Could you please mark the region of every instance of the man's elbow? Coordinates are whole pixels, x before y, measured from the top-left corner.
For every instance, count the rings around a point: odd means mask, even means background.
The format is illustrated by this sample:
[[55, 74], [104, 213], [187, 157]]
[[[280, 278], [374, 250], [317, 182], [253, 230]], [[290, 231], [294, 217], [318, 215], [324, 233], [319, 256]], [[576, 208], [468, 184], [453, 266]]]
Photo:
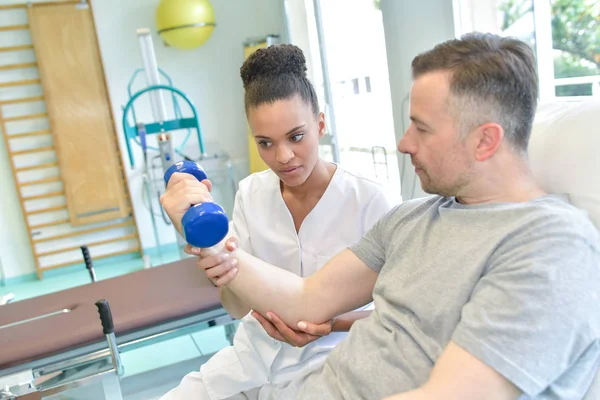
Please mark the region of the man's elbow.
[[317, 280], [312, 279], [312, 276], [303, 279], [302, 284], [302, 288], [300, 296], [301, 307], [298, 308], [298, 314], [296, 319], [299, 321], [305, 321], [317, 324], [321, 324], [331, 320], [336, 316], [331, 312], [330, 307], [327, 306], [327, 302], [323, 301], [321, 289], [320, 291]]

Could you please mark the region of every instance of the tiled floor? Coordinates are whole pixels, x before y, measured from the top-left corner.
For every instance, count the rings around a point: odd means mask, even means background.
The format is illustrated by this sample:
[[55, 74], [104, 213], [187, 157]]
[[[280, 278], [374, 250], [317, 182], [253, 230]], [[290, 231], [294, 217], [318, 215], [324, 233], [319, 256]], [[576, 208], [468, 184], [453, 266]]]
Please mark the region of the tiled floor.
[[[121, 357], [125, 368], [125, 376], [121, 379], [125, 400], [145, 400], [156, 399], [176, 385], [186, 373], [198, 369], [208, 356], [228, 345], [223, 327], [214, 327], [153, 345], [122, 353]], [[0, 297], [13, 292], [17, 301], [89, 283], [90, 278], [85, 268], [72, 268], [65, 271], [49, 274], [42, 280], [33, 280], [0, 286]], [[95, 269], [98, 281], [136, 271], [143, 268], [142, 258], [117, 261], [111, 264], [97, 265]], [[179, 259], [178, 251], [162, 252], [162, 259], [156, 257], [151, 261], [155, 265], [163, 264]], [[85, 399], [75, 394], [70, 394], [60, 399]]]

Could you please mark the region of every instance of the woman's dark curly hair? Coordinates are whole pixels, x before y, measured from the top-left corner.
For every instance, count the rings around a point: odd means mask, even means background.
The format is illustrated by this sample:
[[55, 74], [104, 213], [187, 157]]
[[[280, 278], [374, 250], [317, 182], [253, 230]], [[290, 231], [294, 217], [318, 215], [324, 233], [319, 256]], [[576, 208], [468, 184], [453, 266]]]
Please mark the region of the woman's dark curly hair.
[[319, 111], [318, 100], [313, 86], [306, 76], [306, 61], [302, 50], [296, 46], [287, 44], [273, 45], [255, 52], [246, 60], [240, 69], [240, 73], [245, 91], [245, 108], [247, 113], [250, 108], [258, 107], [263, 104], [269, 104], [279, 100], [292, 98], [298, 96], [311, 107], [316, 116]]

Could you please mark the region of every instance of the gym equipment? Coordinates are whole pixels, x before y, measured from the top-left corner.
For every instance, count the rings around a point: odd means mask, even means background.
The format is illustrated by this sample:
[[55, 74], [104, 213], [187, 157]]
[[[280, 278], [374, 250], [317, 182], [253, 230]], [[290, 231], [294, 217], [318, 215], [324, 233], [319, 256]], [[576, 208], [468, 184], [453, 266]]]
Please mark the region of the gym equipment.
[[[117, 400], [121, 398], [119, 379], [123, 371], [119, 354], [197, 332], [213, 326], [229, 324], [232, 320], [220, 304], [219, 290], [196, 268], [196, 258], [187, 258], [156, 268], [146, 269], [85, 285], [4, 305], [0, 314], [0, 399], [25, 399], [27, 395], [37, 394], [40, 398], [59, 393], [71, 398], [69, 391], [85, 386], [84, 390], [95, 388], [101, 383], [106, 399]], [[98, 311], [109, 312], [101, 301], [102, 311], [96, 304], [99, 299], [108, 299], [113, 317], [103, 316], [100, 321], [105, 321], [101, 330], [98, 324]], [[87, 393], [82, 398], [99, 398]], [[116, 342], [112, 339], [117, 332]]]
[[124, 375], [124, 367], [121, 361], [116, 339], [114, 332], [114, 327], [111, 310], [108, 302], [105, 298], [96, 302], [95, 304], [98, 309], [102, 327], [108, 343], [111, 355], [112, 362], [118, 376]]
[[88, 271], [92, 282], [96, 282], [97, 280], [96, 274], [93, 265], [92, 259], [88, 248], [87, 245], [80, 246], [80, 247], [86, 268]]
[[[122, 124], [126, 139], [126, 143], [130, 166], [134, 167], [134, 159], [131, 146], [131, 139], [144, 150], [160, 151], [160, 148], [149, 146], [141, 140], [148, 135], [159, 134], [181, 130], [187, 130], [187, 134], [180, 146], [174, 152], [185, 158], [182, 152], [191, 134], [191, 130], [195, 129], [201, 157], [206, 157], [197, 110], [191, 100], [181, 91], [173, 86], [172, 80], [164, 71], [157, 67], [151, 36], [148, 29], [139, 29], [137, 33], [139, 38], [144, 68], [135, 71], [128, 85], [129, 100], [123, 108]], [[153, 116], [156, 122], [149, 124], [138, 122], [134, 106], [135, 100], [147, 93], [150, 98]], [[132, 94], [132, 87], [138, 74], [144, 70], [146, 77], [147, 87]], [[172, 98], [174, 119], [168, 120], [166, 107], [162, 95], [163, 91], [169, 93]], [[184, 119], [178, 99], [183, 99], [191, 112], [191, 116]], [[160, 83], [160, 76], [167, 81], [166, 85]], [[130, 113], [134, 123], [129, 124]]]
[[[222, 207], [215, 203], [209, 202], [204, 202], [192, 206], [184, 215], [182, 219], [182, 227], [185, 240], [192, 246], [200, 248], [209, 248], [219, 243], [226, 235], [229, 229], [228, 217]], [[164, 176], [166, 186], [174, 172], [191, 174], [200, 181], [207, 179], [207, 175], [203, 169], [198, 163], [190, 161], [183, 161], [172, 165], [166, 172]]]
[[[171, 79], [165, 72], [158, 68], [149, 29], [138, 29], [137, 33], [139, 40], [144, 68], [136, 70], [128, 86], [129, 100], [123, 109], [123, 129], [131, 167], [135, 166], [131, 141], [142, 147], [143, 157], [143, 196], [151, 218], [154, 236], [159, 255], [161, 256], [158, 227], [155, 217], [161, 217], [166, 225], [172, 225], [161, 206], [157, 206], [161, 214], [155, 215], [154, 205], [164, 190], [163, 181], [164, 174], [177, 158], [189, 161], [195, 160], [205, 162], [214, 161], [225, 162], [222, 168], [227, 171], [227, 179], [235, 194], [236, 186], [232, 164], [227, 154], [221, 153], [208, 155], [205, 149], [196, 108], [187, 96], [181, 91], [173, 86]], [[154, 123], [143, 123], [139, 121], [134, 105], [144, 95], [149, 96]], [[195, 129], [199, 150], [193, 156], [186, 154], [189, 150], [186, 145]], [[132, 87], [136, 77], [143, 71], [148, 86], [134, 93]], [[181, 235], [176, 235], [181, 257], [188, 257], [183, 251], [185, 243]], [[174, 146], [175, 135], [187, 130], [182, 142], [178, 146]], [[161, 174], [155, 179], [154, 172], [156, 168], [154, 161], [160, 159]], [[165, 100], [169, 100], [172, 105], [172, 112], [168, 114]], [[195, 243], [194, 234], [189, 234], [190, 239]], [[185, 118], [180, 102], [186, 112]], [[155, 156], [151, 155], [151, 151], [159, 154]], [[161, 84], [161, 79], [167, 82], [167, 84]]]
[[156, 11], [156, 23], [159, 34], [166, 44], [173, 47], [181, 49], [192, 49], [200, 46], [206, 42], [211, 36], [216, 26], [214, 12], [211, 3], [207, 0], [162, 0], [159, 4]]
[[[195, 128], [197, 136], [201, 159], [206, 156], [197, 112], [195, 107], [187, 96], [179, 90], [173, 87], [172, 80], [165, 72], [158, 68], [151, 35], [149, 29], [138, 29], [137, 31], [144, 68], [135, 71], [128, 85], [129, 100], [123, 108], [123, 115], [122, 122], [130, 165], [134, 168], [134, 159], [131, 144], [132, 140], [141, 147], [143, 156], [143, 195], [147, 200], [147, 207], [150, 215], [155, 243], [160, 258], [162, 259], [161, 246], [155, 214], [153, 197], [158, 198], [163, 189], [155, 187], [155, 179], [152, 175], [154, 168], [149, 158], [149, 151], [155, 151], [159, 153], [163, 173], [174, 161], [174, 152], [187, 159], [182, 152]], [[138, 121], [135, 110], [134, 103], [144, 94], [148, 95], [150, 102], [154, 122], [147, 124]], [[132, 87], [138, 74], [144, 70], [147, 87], [132, 94]], [[184, 138], [180, 146], [173, 151], [172, 140], [172, 134], [179, 130], [187, 130], [187, 134]], [[170, 93], [174, 118], [169, 119], [162, 92]], [[180, 98], [184, 100], [193, 116], [184, 119], [179, 102]], [[158, 134], [158, 148], [148, 144], [149, 135]], [[166, 225], [172, 225], [159, 205], [160, 215]], [[161, 85], [161, 76], [169, 84]], [[183, 243], [179, 242], [179, 248], [183, 248]], [[129, 124], [130, 115], [133, 123]]]

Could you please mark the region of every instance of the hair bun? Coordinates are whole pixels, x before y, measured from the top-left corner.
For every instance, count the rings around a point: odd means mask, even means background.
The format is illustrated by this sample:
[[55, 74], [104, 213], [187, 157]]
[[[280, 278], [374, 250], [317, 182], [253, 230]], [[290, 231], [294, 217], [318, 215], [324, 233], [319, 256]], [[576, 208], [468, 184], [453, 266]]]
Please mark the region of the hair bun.
[[260, 77], [270, 77], [287, 74], [295, 75], [302, 78], [306, 76], [306, 60], [301, 49], [296, 46], [288, 44], [281, 44], [279, 45], [273, 45], [266, 48], [260, 49], [251, 54], [241, 67], [240, 74], [245, 88], [253, 81]]

